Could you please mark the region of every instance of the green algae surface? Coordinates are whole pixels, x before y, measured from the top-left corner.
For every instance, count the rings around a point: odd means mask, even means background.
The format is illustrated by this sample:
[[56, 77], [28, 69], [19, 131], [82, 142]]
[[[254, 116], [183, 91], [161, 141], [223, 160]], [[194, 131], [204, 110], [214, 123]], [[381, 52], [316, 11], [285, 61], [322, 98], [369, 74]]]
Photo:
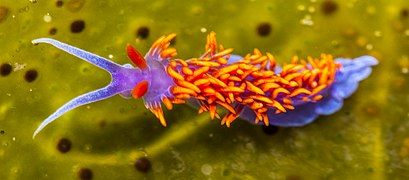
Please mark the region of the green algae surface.
[[[28, 0], [22, 1], [2, 0], [0, 7], [0, 179], [240, 179], [408, 179], [409, 172], [409, 2], [405, 0], [388, 1], [384, 0], [362, 1], [298, 0], [294, 1], [276, 0], [201, 0], [190, 1], [138, 0], [130, 1], [62, 0]], [[330, 53], [337, 57], [355, 57], [367, 54], [374, 56], [380, 61], [370, 77], [362, 82], [357, 92], [344, 102], [342, 110], [332, 115], [321, 117], [308, 126], [297, 128], [262, 128], [243, 121], [236, 121], [230, 129], [219, 125], [219, 121], [212, 121], [207, 114], [198, 115], [196, 110], [186, 105], [177, 105], [174, 110], [164, 112], [169, 125], [165, 129], [144, 106], [141, 100], [125, 100], [118, 96], [78, 108], [66, 114], [50, 125], [33, 140], [31, 136], [39, 123], [60, 106], [74, 97], [105, 85], [109, 82], [109, 74], [49, 45], [33, 46], [30, 40], [41, 37], [51, 37], [105, 57], [122, 64], [128, 63], [124, 48], [130, 42], [142, 52], [146, 52], [157, 37], [173, 32], [178, 34], [174, 45], [178, 50], [179, 58], [197, 57], [203, 52], [206, 33], [216, 31], [219, 42], [225, 46], [234, 48], [236, 54], [245, 54], [256, 48], [273, 53], [281, 63], [287, 62], [294, 54], [302, 57], [317, 56], [321, 53]]]

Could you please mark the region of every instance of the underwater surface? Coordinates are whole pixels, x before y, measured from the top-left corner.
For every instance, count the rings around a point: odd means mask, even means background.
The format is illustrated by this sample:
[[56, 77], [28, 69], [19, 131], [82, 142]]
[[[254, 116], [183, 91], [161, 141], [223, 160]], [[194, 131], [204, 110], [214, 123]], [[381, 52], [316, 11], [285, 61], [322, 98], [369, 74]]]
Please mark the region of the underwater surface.
[[[0, 179], [248, 179], [405, 179], [409, 177], [409, 1], [405, 0], [336, 0], [199, 0], [189, 1], [179, 0], [169, 1], [159, 0], [107, 1], [85, 0], [1, 0], [0, 6]], [[200, 56], [204, 51], [206, 35], [215, 30], [219, 42], [226, 47], [234, 48], [234, 53], [243, 55], [257, 48], [264, 52], [271, 52], [280, 63], [290, 62], [292, 56], [297, 55], [304, 58], [308, 56], [318, 57], [322, 53], [332, 54], [336, 57], [352, 58], [364, 55], [374, 56], [380, 61], [369, 77], [361, 82], [357, 91], [345, 101], [342, 109], [334, 114], [320, 117], [312, 123], [302, 127], [285, 128], [272, 126], [266, 127], [256, 126], [242, 120], [236, 120], [231, 127], [220, 126], [220, 120], [211, 120], [208, 113], [198, 114], [197, 110], [187, 105], [176, 105], [172, 111], [165, 110], [168, 127], [163, 127], [152, 113], [144, 107], [142, 100], [126, 100], [119, 96], [80, 107], [64, 115], [48, 126], [33, 140], [32, 134], [41, 122], [59, 107], [76, 96], [104, 86], [109, 83], [109, 74], [92, 65], [49, 45], [34, 46], [30, 41], [42, 37], [50, 37], [110, 59], [119, 64], [129, 63], [125, 50], [126, 43], [130, 43], [142, 53], [146, 53], [153, 42], [160, 36], [171, 33], [177, 33], [176, 41], [171, 42], [178, 51], [177, 57], [184, 59]]]

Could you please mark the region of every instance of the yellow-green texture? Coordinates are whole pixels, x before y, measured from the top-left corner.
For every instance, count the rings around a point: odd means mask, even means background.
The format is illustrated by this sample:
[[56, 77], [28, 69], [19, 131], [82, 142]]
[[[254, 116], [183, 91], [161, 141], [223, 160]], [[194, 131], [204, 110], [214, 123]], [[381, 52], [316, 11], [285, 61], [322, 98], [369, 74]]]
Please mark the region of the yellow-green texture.
[[[86, 0], [1, 0], [0, 5], [0, 64], [4, 67], [0, 79], [0, 179], [222, 179], [404, 179], [409, 178], [409, 4], [408, 0], [347, 0], [343, 1], [301, 0], [292, 1], [284, 0], [180, 0], [168, 1], [160, 0], [108, 1]], [[180, 58], [197, 57], [203, 52], [206, 32], [215, 31], [219, 42], [225, 46], [234, 48], [236, 54], [246, 54], [254, 48], [272, 52], [281, 63], [288, 61], [292, 55], [307, 56], [317, 56], [321, 53], [330, 53], [337, 57], [355, 57], [367, 54], [375, 56], [380, 62], [370, 77], [362, 82], [357, 92], [345, 102], [342, 110], [332, 115], [321, 117], [308, 126], [296, 128], [279, 128], [277, 133], [267, 134], [259, 127], [237, 119], [231, 128], [222, 127], [217, 120], [211, 121], [208, 114], [197, 115], [196, 110], [186, 105], [178, 105], [174, 110], [164, 112], [169, 125], [165, 129], [144, 106], [141, 100], [125, 100], [118, 96], [76, 109], [66, 114], [50, 125], [33, 140], [31, 136], [39, 123], [64, 103], [76, 96], [105, 85], [110, 81], [107, 73], [49, 45], [32, 46], [30, 40], [41, 37], [51, 37], [111, 59], [121, 64], [128, 63], [124, 48], [130, 42], [142, 52], [146, 52], [154, 40], [161, 35], [173, 32], [178, 34], [175, 44]], [[85, 28], [76, 33], [71, 32], [71, 24], [78, 20], [85, 21]], [[261, 37], [257, 28], [263, 23], [271, 26], [271, 32]], [[152, 167], [138, 165], [139, 171], [134, 165], [140, 157], [147, 157]], [[56, 147], [63, 137], [71, 143], [71, 148], [61, 147], [65, 154]], [[149, 31], [147, 38], [135, 35], [140, 27], [147, 27]], [[27, 82], [29, 69], [37, 71], [38, 75], [32, 82]], [[5, 63], [11, 65], [12, 69], [8, 75]]]

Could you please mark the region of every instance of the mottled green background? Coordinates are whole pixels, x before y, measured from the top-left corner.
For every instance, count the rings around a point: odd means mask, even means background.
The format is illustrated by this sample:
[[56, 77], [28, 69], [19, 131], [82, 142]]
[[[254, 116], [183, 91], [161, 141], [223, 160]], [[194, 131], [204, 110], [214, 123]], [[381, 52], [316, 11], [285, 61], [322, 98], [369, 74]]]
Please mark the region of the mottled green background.
[[[13, 65], [13, 72], [0, 78], [0, 179], [77, 179], [81, 168], [91, 169], [94, 179], [152, 179], [221, 179], [343, 179], [347, 178], [384, 179], [409, 179], [409, 9], [409, 0], [357, 0], [333, 1], [336, 7], [334, 11], [322, 10], [328, 2], [320, 0], [200, 0], [190, 1], [184, 0], [164, 1], [136, 0], [132, 1], [64, 0], [61, 7], [56, 7], [56, 0], [0, 0], [0, 65], [6, 63]], [[49, 45], [32, 46], [30, 40], [40, 37], [52, 37], [100, 55], [122, 64], [128, 62], [124, 49], [126, 43], [132, 43], [142, 52], [146, 52], [154, 40], [161, 35], [173, 32], [178, 34], [175, 45], [181, 58], [198, 56], [203, 52], [206, 34], [209, 30], [217, 32], [218, 40], [226, 47], [234, 47], [237, 54], [246, 54], [256, 47], [273, 53], [280, 62], [286, 62], [293, 55], [305, 56], [309, 55], [316, 56], [323, 52], [330, 53], [338, 57], [354, 57], [367, 54], [377, 57], [380, 62], [369, 78], [361, 83], [357, 92], [345, 102], [342, 110], [333, 115], [321, 117], [311, 124], [301, 128], [280, 128], [276, 134], [266, 135], [260, 127], [251, 125], [243, 121], [236, 121], [231, 128], [221, 127], [218, 121], [211, 121], [207, 114], [197, 115], [196, 110], [184, 105], [177, 106], [174, 110], [165, 112], [169, 127], [163, 128], [150, 112], [146, 110], [140, 100], [125, 100], [118, 96], [77, 109], [65, 115], [49, 126], [33, 140], [31, 135], [40, 122], [60, 106], [75, 96], [106, 85], [110, 81], [107, 73]], [[146, 155], [153, 167], [146, 173], [137, 170], [134, 165], [137, 159]], [[73, 145], [68, 153], [60, 153], [56, 147], [61, 138], [68, 138]], [[77, 20], [84, 20], [86, 29], [79, 33], [72, 33], [70, 29], [71, 23]], [[256, 33], [259, 23], [269, 23], [272, 29], [268, 36], [260, 36]], [[25, 73], [34, 68], [39, 76], [31, 83], [25, 82]], [[138, 38], [135, 33], [139, 27], [148, 27], [150, 33], [146, 39]], [[51, 28], [58, 29], [55, 35], [48, 34]]]

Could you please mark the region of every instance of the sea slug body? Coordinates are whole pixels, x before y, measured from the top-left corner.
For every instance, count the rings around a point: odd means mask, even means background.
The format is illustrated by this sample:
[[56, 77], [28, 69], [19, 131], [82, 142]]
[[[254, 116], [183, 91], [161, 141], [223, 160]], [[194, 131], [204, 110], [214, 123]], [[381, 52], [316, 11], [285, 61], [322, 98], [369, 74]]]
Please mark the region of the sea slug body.
[[[310, 123], [320, 115], [329, 115], [339, 110], [343, 104], [343, 100], [355, 92], [360, 81], [368, 77], [373, 67], [379, 62], [372, 56], [363, 56], [353, 59], [339, 58], [335, 59], [330, 55], [322, 54], [320, 58], [313, 58], [309, 57], [305, 60], [294, 57], [289, 64], [280, 67], [276, 62], [274, 57], [269, 53], [264, 54], [256, 48], [252, 53], [242, 56], [232, 54], [233, 50], [217, 44], [214, 31], [207, 36], [206, 52], [200, 57], [186, 60], [175, 59], [176, 49], [170, 47], [170, 41], [174, 38], [175, 34], [160, 37], [152, 46], [148, 53], [143, 57], [132, 45], [127, 45], [126, 49], [128, 56], [136, 67], [130, 64], [120, 65], [107, 59], [53, 39], [43, 38], [32, 40], [34, 44], [47, 43], [67, 52], [109, 72], [112, 79], [111, 83], [105, 87], [76, 97], [61, 107], [42, 122], [33, 135], [34, 138], [42, 129], [65, 113], [79, 106], [102, 100], [118, 94], [126, 98], [143, 98], [145, 105], [159, 120], [162, 125], [167, 126], [162, 109], [162, 104], [168, 109], [172, 109], [173, 104], [191, 103], [196, 105], [199, 109], [199, 113], [209, 111], [211, 118], [221, 119], [221, 123], [230, 126], [233, 121], [239, 117], [255, 124], [283, 126], [302, 126]], [[216, 109], [224, 108], [227, 112], [222, 118]]]

